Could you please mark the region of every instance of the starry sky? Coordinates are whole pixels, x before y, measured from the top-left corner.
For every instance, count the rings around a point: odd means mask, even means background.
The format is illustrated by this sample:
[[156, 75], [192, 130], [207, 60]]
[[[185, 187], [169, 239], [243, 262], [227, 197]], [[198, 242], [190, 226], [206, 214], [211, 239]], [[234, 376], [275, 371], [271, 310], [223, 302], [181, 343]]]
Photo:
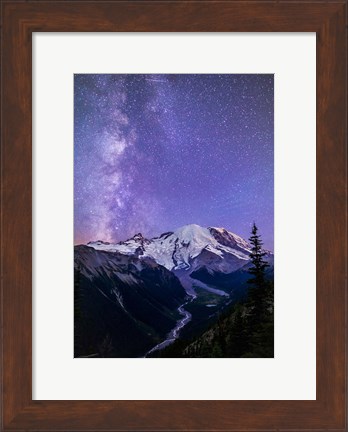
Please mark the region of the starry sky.
[[127, 239], [139, 232], [149, 238], [191, 223], [207, 226], [223, 227], [245, 238], [250, 236], [251, 225], [254, 221], [259, 228], [266, 248], [273, 250], [274, 212], [274, 76], [269, 74], [213, 75], [196, 74], [162, 75], [75, 74], [74, 82], [74, 243], [79, 244], [94, 240], [116, 242]]

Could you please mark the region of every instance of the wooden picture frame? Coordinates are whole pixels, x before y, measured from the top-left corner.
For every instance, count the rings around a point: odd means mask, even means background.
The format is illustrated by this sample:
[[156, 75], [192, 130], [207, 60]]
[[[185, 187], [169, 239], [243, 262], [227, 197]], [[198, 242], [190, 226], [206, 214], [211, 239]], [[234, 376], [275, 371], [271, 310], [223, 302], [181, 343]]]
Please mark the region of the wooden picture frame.
[[[2, 147], [2, 241], [1, 245], [2, 265], [2, 431], [93, 430], [118, 431], [160, 431], [305, 430], [347, 430], [346, 415], [346, 259], [346, 144], [347, 90], [346, 86], [347, 42], [346, 0], [278, 1], [110, 1], [27, 1], [3, 0], [1, 5], [2, 23], [1, 133]], [[32, 65], [31, 38], [33, 32], [107, 32], [317, 32], [317, 329], [317, 399], [310, 401], [45, 401], [32, 400], [32, 141]]]

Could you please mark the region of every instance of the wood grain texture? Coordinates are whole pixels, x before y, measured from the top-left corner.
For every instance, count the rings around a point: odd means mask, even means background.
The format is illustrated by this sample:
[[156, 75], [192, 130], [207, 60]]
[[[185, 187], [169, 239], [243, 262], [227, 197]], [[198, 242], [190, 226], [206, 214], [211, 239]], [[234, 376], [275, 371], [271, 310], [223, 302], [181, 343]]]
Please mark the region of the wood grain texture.
[[[346, 66], [347, 55], [346, 34], [346, 1], [190, 1], [186, 2], [140, 1], [46, 1], [2, 1], [1, 129], [2, 151], [1, 181], [2, 185], [2, 239], [1, 246], [2, 268], [2, 431], [82, 430], [179, 431], [306, 430], [346, 430], [346, 298], [345, 289], [346, 267], [346, 131], [347, 109]], [[317, 401], [32, 401], [31, 396], [31, 337], [32, 242], [31, 137], [31, 34], [36, 31], [124, 31], [217, 32], [309, 31], [317, 32], [317, 329]]]

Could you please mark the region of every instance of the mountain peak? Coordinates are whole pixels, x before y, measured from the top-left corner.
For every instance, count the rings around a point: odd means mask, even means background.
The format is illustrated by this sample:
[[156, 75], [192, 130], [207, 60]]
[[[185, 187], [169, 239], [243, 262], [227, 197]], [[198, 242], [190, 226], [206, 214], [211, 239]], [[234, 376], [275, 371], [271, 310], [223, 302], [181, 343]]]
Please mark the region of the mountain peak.
[[193, 229], [191, 230], [200, 229], [204, 229], [203, 227], [197, 224], [191, 223], [193, 224], [187, 224], [177, 229]]
[[208, 231], [207, 228], [205, 228], [197, 224], [189, 224], [183, 226], [179, 228], [174, 231], [174, 235], [181, 237], [185, 236], [194, 237], [205, 235], [209, 232]]
[[88, 245], [110, 245], [110, 242], [108, 242], [100, 240], [95, 240], [97, 241], [91, 241], [86, 244]]
[[142, 233], [138, 233], [134, 235], [131, 239], [136, 240], [134, 241], [138, 241], [147, 240], [143, 237]]
[[246, 241], [241, 237], [229, 231], [224, 228], [214, 227], [209, 227], [208, 229], [212, 236], [221, 244], [227, 246], [236, 246], [249, 250], [250, 247], [247, 241]]
[[155, 237], [151, 239], [145, 239], [141, 232], [136, 234], [131, 238], [113, 245], [97, 244], [92, 245], [97, 249], [116, 251], [128, 255], [151, 257], [159, 264], [170, 270], [193, 270], [204, 265], [208, 265], [215, 269], [224, 267], [224, 271], [231, 271], [236, 268], [245, 264], [249, 259], [250, 248], [247, 242], [240, 237], [226, 230], [225, 228], [203, 227], [197, 224], [189, 224], [178, 228], [173, 232], [162, 233], [159, 237]]

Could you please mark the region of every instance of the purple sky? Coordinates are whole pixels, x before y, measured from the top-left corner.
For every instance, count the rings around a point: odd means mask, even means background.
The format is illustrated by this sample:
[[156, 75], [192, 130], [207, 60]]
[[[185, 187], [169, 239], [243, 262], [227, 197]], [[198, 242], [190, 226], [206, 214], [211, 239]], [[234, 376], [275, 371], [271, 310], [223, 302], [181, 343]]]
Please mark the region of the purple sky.
[[259, 228], [266, 248], [273, 250], [274, 218], [274, 100], [273, 75], [97, 75], [77, 74], [75, 78], [74, 187], [75, 245], [97, 239], [115, 242], [129, 238], [138, 232], [149, 238], [191, 223], [207, 226], [223, 227], [245, 238], [249, 238], [251, 225], [255, 221]]

